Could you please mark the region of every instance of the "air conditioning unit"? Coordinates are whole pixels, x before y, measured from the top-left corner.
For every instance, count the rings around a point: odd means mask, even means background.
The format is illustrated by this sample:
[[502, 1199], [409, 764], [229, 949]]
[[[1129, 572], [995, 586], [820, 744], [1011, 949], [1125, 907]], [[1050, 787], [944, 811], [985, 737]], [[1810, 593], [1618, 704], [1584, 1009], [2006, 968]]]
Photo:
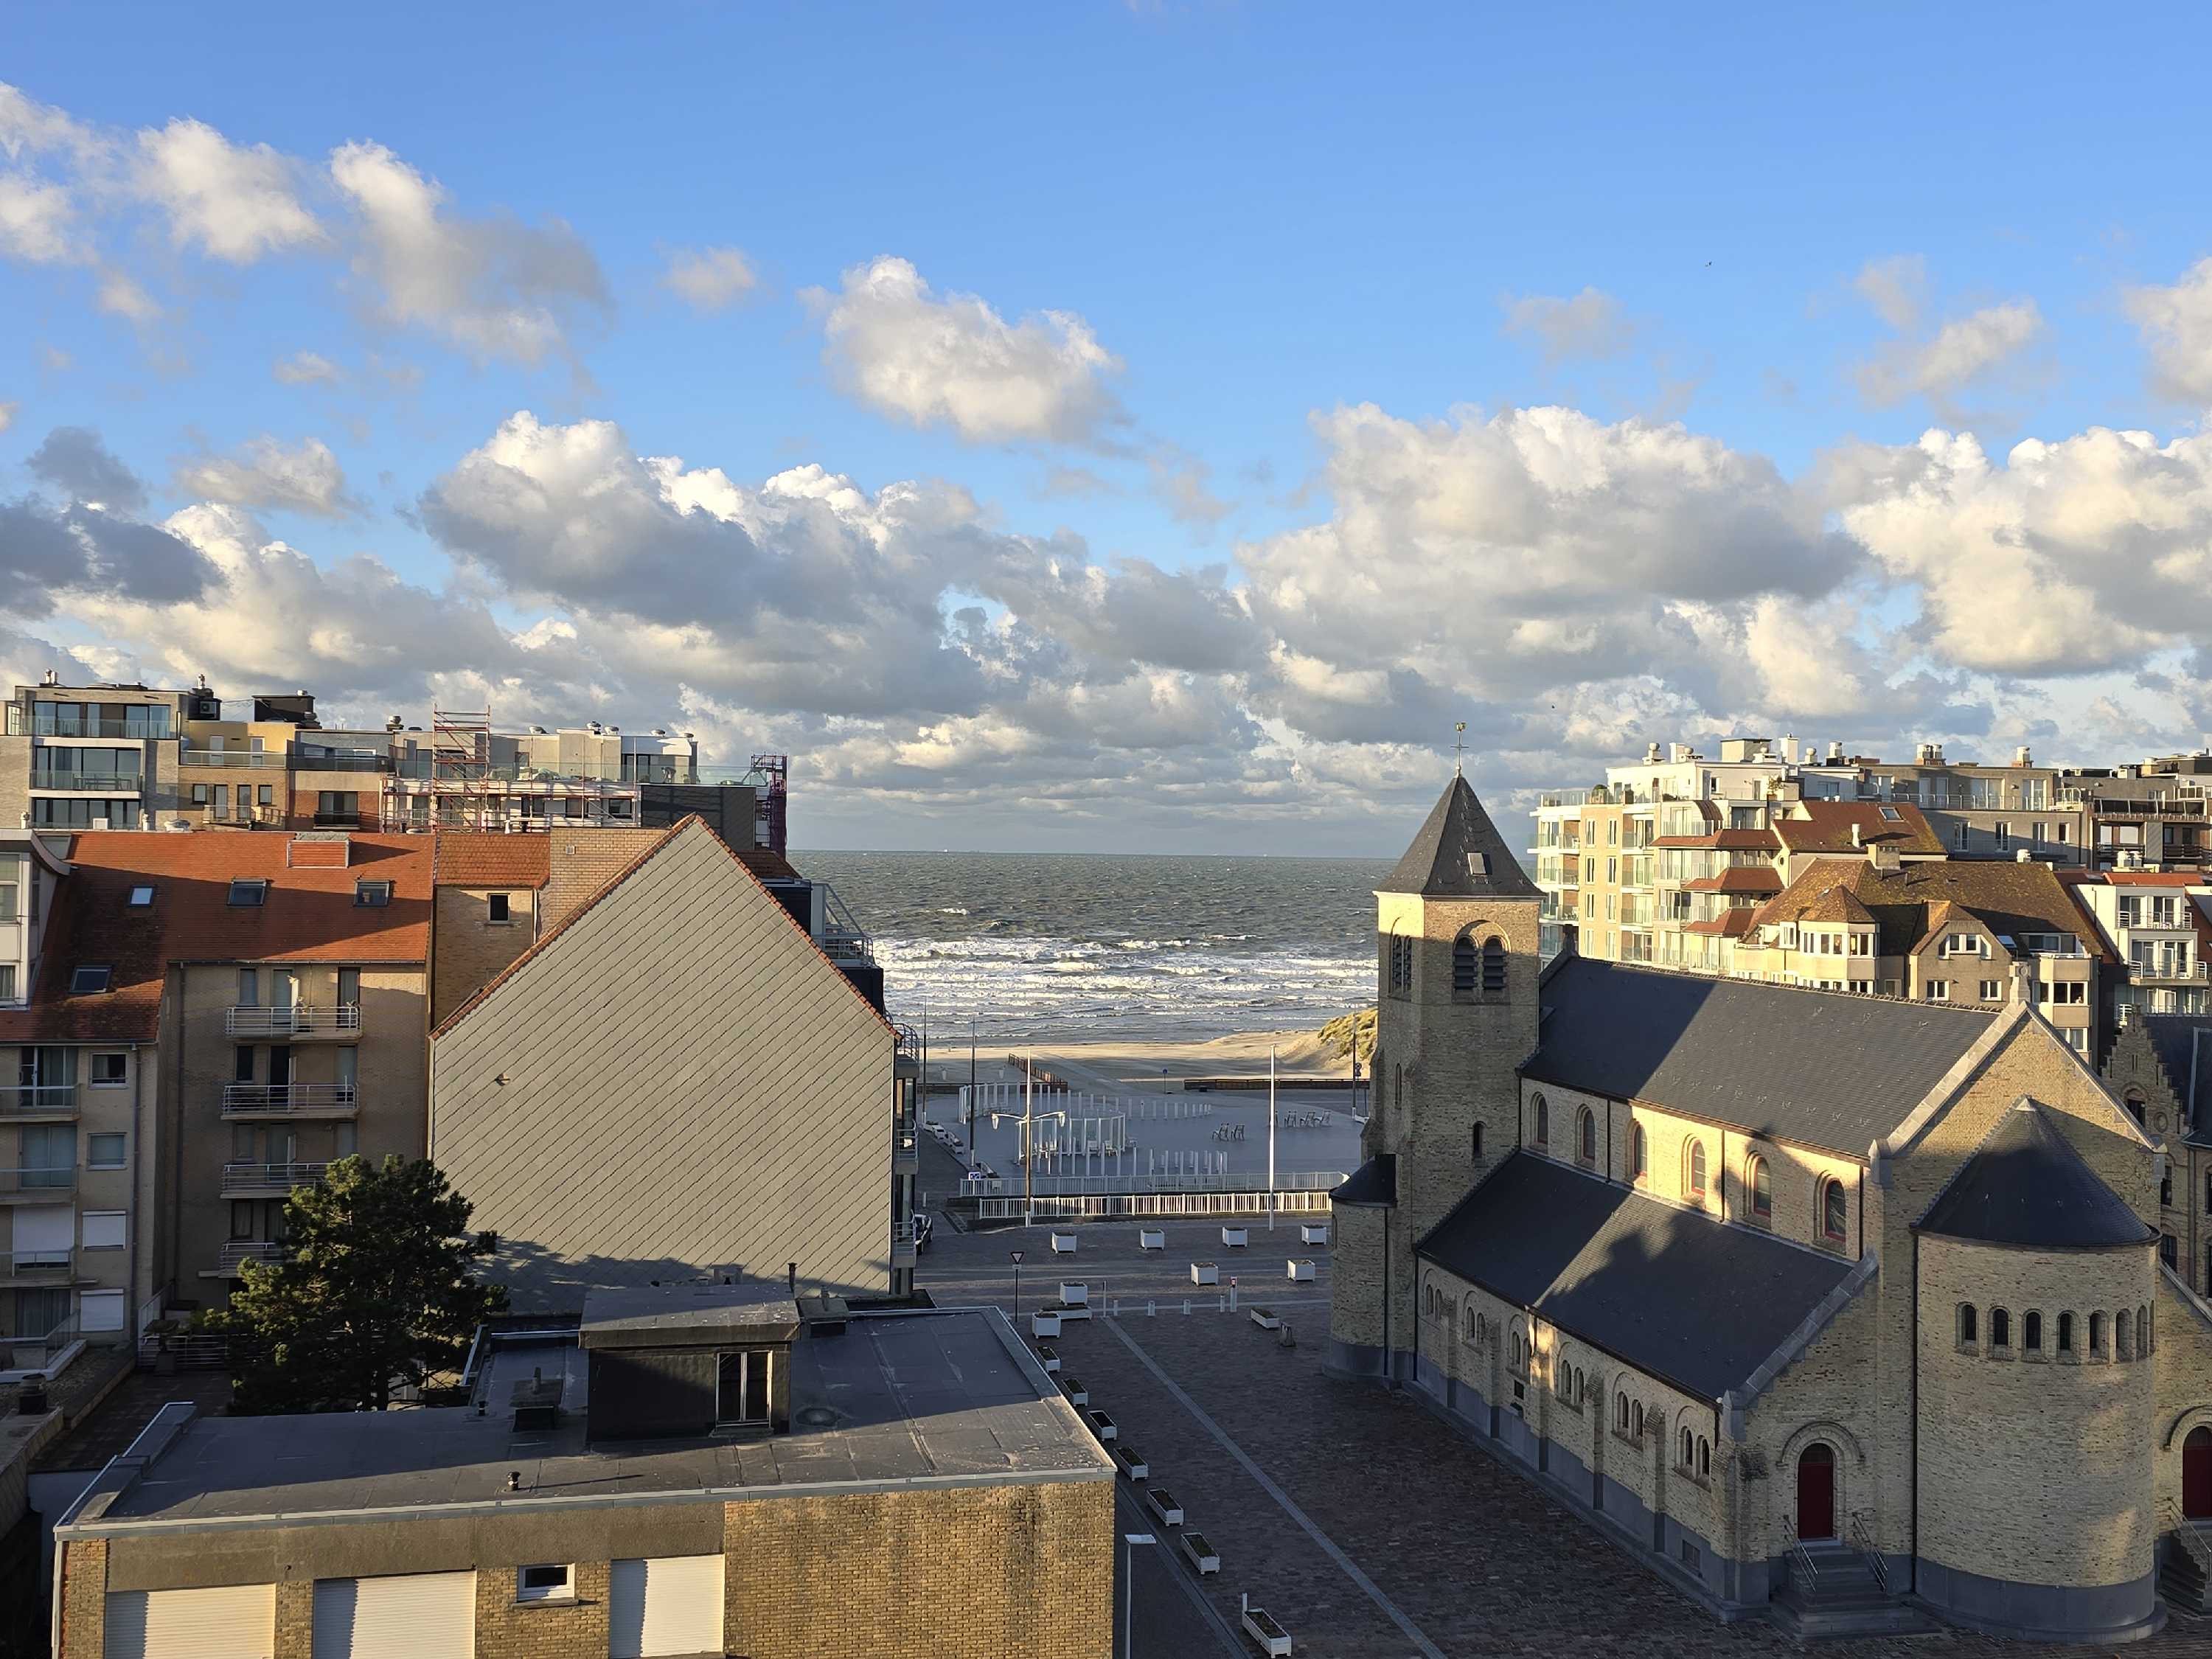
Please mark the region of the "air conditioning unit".
[[2125, 871], [2137, 871], [2142, 868], [2142, 855], [2140, 850], [2121, 849], [2115, 854], [2115, 868]]

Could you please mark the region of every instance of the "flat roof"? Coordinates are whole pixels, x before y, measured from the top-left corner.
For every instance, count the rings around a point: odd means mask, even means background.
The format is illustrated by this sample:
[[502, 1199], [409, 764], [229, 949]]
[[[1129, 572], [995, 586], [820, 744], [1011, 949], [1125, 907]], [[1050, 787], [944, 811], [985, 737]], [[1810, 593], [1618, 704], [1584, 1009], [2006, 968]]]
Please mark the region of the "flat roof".
[[749, 1280], [733, 1285], [636, 1287], [595, 1287], [587, 1291], [581, 1317], [581, 1343], [584, 1347], [693, 1346], [745, 1337], [789, 1340], [802, 1319], [798, 1303], [785, 1284], [774, 1280]]
[[[512, 1510], [629, 1502], [763, 1497], [818, 1487], [981, 1485], [1042, 1480], [1111, 1479], [1115, 1468], [1091, 1431], [995, 1309], [856, 1313], [839, 1335], [811, 1332], [791, 1350], [789, 1432], [755, 1439], [620, 1442], [590, 1447], [584, 1437], [589, 1358], [566, 1332], [508, 1343], [496, 1349], [476, 1393], [490, 1408], [480, 1417], [472, 1406], [411, 1411], [193, 1419], [131, 1478], [115, 1465], [62, 1524], [76, 1534], [311, 1522], [456, 1509]], [[535, 1371], [565, 1383], [558, 1425], [550, 1431], [517, 1432], [506, 1402]]]

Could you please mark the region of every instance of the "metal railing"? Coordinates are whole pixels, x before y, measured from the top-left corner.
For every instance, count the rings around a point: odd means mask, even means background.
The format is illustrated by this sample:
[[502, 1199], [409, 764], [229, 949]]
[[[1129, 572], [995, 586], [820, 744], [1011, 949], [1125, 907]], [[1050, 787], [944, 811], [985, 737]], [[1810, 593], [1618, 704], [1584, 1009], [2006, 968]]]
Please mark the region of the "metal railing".
[[319, 753], [295, 752], [285, 757], [290, 767], [301, 771], [370, 772], [386, 773], [394, 771], [395, 763], [389, 752], [381, 750], [350, 750]]
[[1098, 1220], [1116, 1218], [1248, 1216], [1263, 1218], [1271, 1212], [1279, 1217], [1328, 1216], [1334, 1209], [1326, 1191], [1282, 1192], [1271, 1194], [1258, 1192], [1126, 1193], [1079, 1197], [986, 1198], [978, 1201], [976, 1214], [979, 1221], [1019, 1220], [1028, 1212], [1041, 1220]]
[[1855, 1511], [1850, 1516], [1848, 1524], [1848, 1541], [1861, 1554], [1881, 1593], [1886, 1596], [1892, 1593], [1887, 1567], [1874, 1540], [1871, 1527], [1866, 1511]]
[[0, 1278], [58, 1273], [64, 1277], [72, 1264], [72, 1252], [69, 1248], [55, 1250], [0, 1252]]
[[342, 1003], [325, 1006], [307, 1004], [283, 1006], [233, 1006], [226, 1013], [226, 1034], [233, 1036], [270, 1036], [359, 1030], [361, 1012], [359, 1003]]
[[87, 772], [35, 768], [31, 772], [30, 787], [35, 790], [134, 795], [142, 793], [143, 779], [141, 771], [112, 771]]
[[42, 737], [125, 738], [133, 741], [163, 740], [173, 736], [166, 708], [156, 711], [163, 717], [156, 722], [142, 720], [134, 722], [123, 716], [57, 715], [50, 712], [40, 712], [36, 705], [27, 722], [20, 716], [20, 705], [10, 705], [8, 726], [10, 735], [18, 734], [27, 728], [29, 735]]
[[180, 747], [179, 757], [179, 766], [227, 769], [279, 770], [286, 769], [286, 756], [280, 751], [222, 750]]
[[0, 1086], [0, 1115], [70, 1112], [77, 1109], [76, 1085], [72, 1084], [38, 1084]]
[[230, 1162], [222, 1166], [221, 1185], [223, 1193], [271, 1189], [289, 1192], [293, 1187], [321, 1181], [329, 1165], [325, 1162], [263, 1163]]
[[0, 1169], [0, 1194], [46, 1193], [67, 1194], [74, 1190], [76, 1182], [76, 1170], [72, 1166]]
[[356, 1088], [353, 1084], [265, 1084], [234, 1082], [223, 1085], [222, 1110], [225, 1115], [270, 1113], [294, 1113], [302, 1115], [345, 1115], [356, 1110]]
[[276, 1241], [234, 1241], [223, 1244], [219, 1254], [219, 1267], [226, 1273], [234, 1273], [242, 1263], [250, 1261], [270, 1262], [283, 1260], [287, 1248], [283, 1243]]
[[2071, 933], [2021, 933], [2016, 939], [2021, 953], [2041, 956], [2081, 957], [2088, 954], [2078, 935]]
[[1794, 1517], [1784, 1521], [1785, 1543], [1793, 1576], [1802, 1574], [1802, 1586], [1808, 1593], [1816, 1586], [1818, 1571], [1810, 1554], [1798, 1534]]
[[[962, 1190], [969, 1196], [982, 1198], [1037, 1196], [1070, 1197], [1163, 1194], [1261, 1194], [1268, 1190], [1267, 1176], [1263, 1174], [1132, 1174], [1101, 1176], [1036, 1176], [1031, 1183], [1018, 1176], [965, 1182]], [[1300, 1192], [1326, 1193], [1348, 1178], [1345, 1171], [1287, 1171], [1278, 1174], [1273, 1189], [1280, 1194]]]

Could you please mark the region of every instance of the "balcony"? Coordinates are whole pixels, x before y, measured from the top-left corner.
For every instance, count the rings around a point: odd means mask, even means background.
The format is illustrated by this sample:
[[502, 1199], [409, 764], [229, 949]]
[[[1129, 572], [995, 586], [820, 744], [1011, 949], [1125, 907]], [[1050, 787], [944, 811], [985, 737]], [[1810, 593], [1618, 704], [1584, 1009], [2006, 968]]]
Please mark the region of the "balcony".
[[356, 1091], [352, 1084], [264, 1084], [234, 1082], [224, 1085], [222, 1112], [225, 1118], [348, 1118], [357, 1114]]
[[89, 772], [33, 768], [29, 783], [33, 791], [71, 793], [113, 796], [136, 796], [143, 792], [143, 774], [137, 771]]
[[9, 707], [9, 733], [20, 734], [27, 725], [29, 736], [72, 738], [118, 738], [133, 741], [161, 740], [170, 737], [170, 709], [137, 708], [137, 720], [122, 713], [94, 715], [55, 714], [50, 706], [34, 706], [28, 721], [22, 720], [19, 705]]
[[394, 762], [389, 752], [382, 750], [349, 750], [345, 751], [297, 752], [289, 757], [289, 764], [297, 770], [359, 773], [388, 773], [394, 770]]
[[295, 1187], [320, 1182], [328, 1168], [327, 1162], [298, 1163], [265, 1163], [233, 1162], [223, 1164], [220, 1188], [224, 1195], [286, 1195]]
[[238, 1277], [242, 1265], [246, 1261], [274, 1262], [283, 1260], [286, 1251], [285, 1243], [275, 1241], [233, 1241], [223, 1245], [219, 1255], [219, 1271], [222, 1277]]
[[186, 748], [180, 749], [179, 759], [180, 767], [223, 769], [281, 770], [286, 768], [286, 757], [283, 753], [261, 750], [244, 750]]
[[18, 1118], [38, 1116], [73, 1118], [78, 1115], [77, 1091], [75, 1084], [38, 1084], [0, 1086], [0, 1117]]
[[2172, 985], [2190, 985], [2212, 983], [2212, 962], [2198, 960], [2192, 963], [2167, 960], [2161, 962], [2131, 962], [2129, 966], [2129, 977], [2133, 982]]
[[895, 1128], [893, 1169], [895, 1172], [913, 1172], [918, 1169], [918, 1149], [916, 1131], [909, 1126]]
[[913, 1218], [894, 1224], [891, 1231], [891, 1265], [895, 1267], [912, 1267], [917, 1260], [918, 1230]]
[[27, 1279], [43, 1283], [65, 1280], [71, 1277], [72, 1251], [66, 1248], [51, 1250], [0, 1252], [0, 1279]]
[[20, 1199], [38, 1201], [65, 1197], [76, 1191], [76, 1170], [73, 1166], [22, 1169], [0, 1169], [0, 1200]]
[[227, 1036], [252, 1037], [343, 1037], [357, 1035], [360, 1028], [360, 1004], [343, 1003], [325, 1006], [307, 1004], [270, 1006], [234, 1006], [227, 1011], [225, 1027]]

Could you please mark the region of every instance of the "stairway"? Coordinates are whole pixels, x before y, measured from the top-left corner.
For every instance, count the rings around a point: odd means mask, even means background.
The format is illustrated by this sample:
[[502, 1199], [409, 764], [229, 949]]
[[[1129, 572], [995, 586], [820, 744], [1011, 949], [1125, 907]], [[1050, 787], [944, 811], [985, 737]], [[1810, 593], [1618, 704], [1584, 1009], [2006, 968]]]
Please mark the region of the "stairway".
[[[1790, 1580], [1771, 1597], [1776, 1620], [1800, 1639], [1882, 1634], [1911, 1634], [1934, 1630], [1936, 1626], [1922, 1613], [1887, 1593], [1862, 1553], [1839, 1541], [1808, 1542], [1790, 1559]], [[1809, 1583], [1803, 1568], [1811, 1565]]]
[[2158, 1589], [2161, 1598], [2172, 1607], [2185, 1613], [2198, 1615], [2211, 1610], [2207, 1604], [2208, 1577], [2202, 1545], [2191, 1551], [2179, 1536], [2170, 1536], [2160, 1542]]

